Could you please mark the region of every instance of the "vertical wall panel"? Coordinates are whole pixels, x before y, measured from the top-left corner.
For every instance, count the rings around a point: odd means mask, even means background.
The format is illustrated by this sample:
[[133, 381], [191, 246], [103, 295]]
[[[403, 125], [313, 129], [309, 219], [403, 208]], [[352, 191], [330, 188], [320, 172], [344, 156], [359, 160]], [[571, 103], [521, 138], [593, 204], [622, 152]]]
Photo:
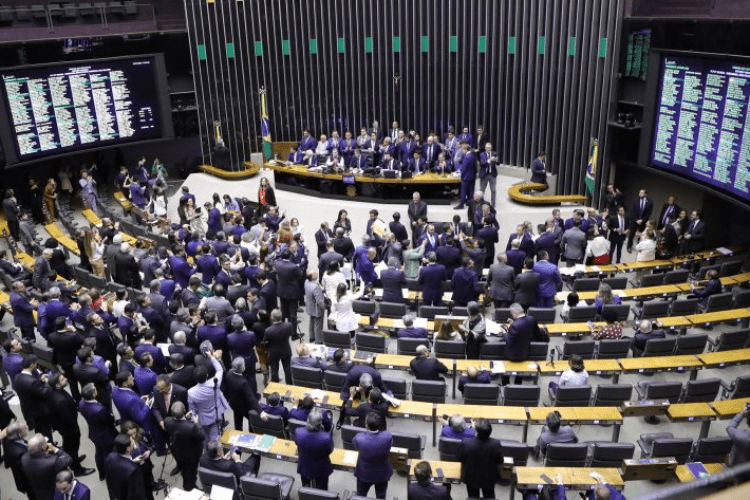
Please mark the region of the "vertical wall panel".
[[[357, 136], [361, 127], [377, 119], [386, 131], [395, 119], [403, 129], [415, 129], [424, 139], [430, 130], [443, 136], [448, 128], [483, 124], [503, 163], [526, 167], [540, 149], [548, 152], [548, 166], [558, 175], [558, 192], [582, 192], [590, 138], [598, 137], [602, 148], [606, 140], [607, 107], [612, 93], [613, 57], [621, 15], [621, 0], [362, 0], [303, 2], [292, 0], [222, 0], [211, 3], [201, 0], [184, 0], [198, 102], [204, 156], [210, 163], [214, 121], [219, 121], [235, 165], [261, 147], [259, 88], [266, 87], [272, 138], [279, 141], [298, 140], [306, 127], [316, 136], [337, 128], [341, 134], [348, 128]], [[598, 57], [600, 38], [608, 38], [606, 58]], [[227, 58], [226, 43], [234, 44], [235, 58]], [[569, 54], [570, 37], [576, 37], [575, 54]], [[255, 56], [255, 42], [262, 42], [263, 55]], [[206, 60], [198, 58], [198, 45], [205, 46]], [[486, 37], [485, 52], [479, 52], [479, 37]], [[609, 167], [600, 164], [599, 176], [606, 176]], [[400, 50], [394, 53], [394, 36], [400, 39]], [[366, 49], [365, 39], [372, 37], [372, 52]], [[428, 51], [422, 50], [422, 37], [428, 37]], [[311, 39], [317, 40], [317, 54], [311, 52]], [[282, 40], [289, 40], [289, 53], [285, 55]], [[539, 39], [544, 36], [544, 52], [539, 54]], [[339, 39], [344, 39], [344, 52], [339, 53]], [[456, 37], [453, 51], [450, 37]]]

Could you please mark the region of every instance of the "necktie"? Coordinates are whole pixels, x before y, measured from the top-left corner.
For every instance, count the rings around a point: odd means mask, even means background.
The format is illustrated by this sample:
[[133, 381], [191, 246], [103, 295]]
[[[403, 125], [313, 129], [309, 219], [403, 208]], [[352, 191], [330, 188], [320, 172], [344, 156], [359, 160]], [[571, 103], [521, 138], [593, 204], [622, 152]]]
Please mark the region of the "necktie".
[[619, 227], [622, 232], [624, 229], [624, 221], [622, 216], [620, 216], [619, 219]]
[[70, 500], [71, 496], [70, 498], [70, 493], [65, 493], [64, 497], [66, 498], [63, 500]]
[[642, 198], [640, 204], [640, 214], [642, 215], [644, 211], [645, 204], [645, 200], [646, 199]]
[[432, 145], [430, 145], [430, 147], [428, 149], [428, 158], [432, 158]]

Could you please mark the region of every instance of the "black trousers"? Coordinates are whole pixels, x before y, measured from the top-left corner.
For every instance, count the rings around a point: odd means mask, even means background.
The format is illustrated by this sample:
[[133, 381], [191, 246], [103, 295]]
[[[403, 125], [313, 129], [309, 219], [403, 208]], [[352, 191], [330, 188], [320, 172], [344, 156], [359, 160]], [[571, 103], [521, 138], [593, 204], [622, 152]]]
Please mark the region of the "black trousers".
[[[480, 488], [478, 487], [467, 484], [466, 486], [467, 490], [467, 496], [474, 498], [480, 498]], [[481, 488], [482, 497], [486, 499], [491, 499], [495, 498], [494, 487], [488, 488]]]
[[58, 430], [62, 438], [62, 449], [71, 456], [73, 461], [72, 468], [74, 472], [81, 467], [80, 461], [78, 460], [81, 436], [79, 428], [74, 429]]
[[73, 370], [73, 365], [69, 366], [62, 366], [63, 373], [68, 380], [71, 393], [72, 396], [77, 403], [81, 398], [79, 390], [78, 383]]
[[288, 299], [279, 297], [280, 309], [282, 314], [282, 318], [284, 321], [288, 321], [292, 323], [293, 329], [296, 333], [297, 323], [298, 325], [297, 316], [297, 311], [299, 303], [299, 299]]
[[189, 458], [180, 459], [175, 454], [175, 460], [180, 468], [183, 481], [183, 490], [190, 491], [196, 487], [197, 477], [197, 471], [199, 463], [199, 457], [193, 458], [187, 457]]
[[98, 471], [100, 480], [106, 479], [105, 468], [105, 460], [107, 455], [113, 451], [113, 443], [104, 443], [97, 441], [94, 442], [95, 448], [95, 462], [97, 470]]
[[276, 382], [280, 382], [279, 371], [279, 362], [283, 368], [285, 375], [285, 384], [292, 384], [291, 369], [290, 365], [291, 357], [279, 358], [269, 357], [268, 363], [271, 370], [271, 381]]
[[388, 482], [377, 483], [373, 483], [367, 482], [357, 479], [357, 495], [360, 496], [366, 497], [371, 487], [374, 485], [375, 489], [376, 499], [385, 499], [387, 490]]
[[19, 223], [16, 219], [15, 221], [7, 221], [8, 228], [11, 235], [17, 242], [20, 241], [20, 228]]
[[323, 479], [313, 479], [302, 476], [301, 477], [302, 486], [307, 487], [311, 487], [322, 490], [328, 490], [329, 478], [328, 476]]

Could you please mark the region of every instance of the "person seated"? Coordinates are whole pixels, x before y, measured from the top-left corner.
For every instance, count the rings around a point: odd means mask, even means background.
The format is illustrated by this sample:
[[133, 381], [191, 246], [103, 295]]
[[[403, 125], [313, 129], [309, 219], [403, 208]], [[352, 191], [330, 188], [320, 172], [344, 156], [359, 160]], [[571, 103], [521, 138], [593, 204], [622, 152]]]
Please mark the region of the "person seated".
[[634, 357], [645, 349], [646, 343], [648, 340], [662, 338], [666, 337], [665, 333], [662, 329], [653, 330], [653, 326], [651, 320], [645, 319], [640, 322], [638, 329], [634, 332], [634, 336], [631, 347]]
[[416, 357], [410, 363], [410, 370], [415, 376], [417, 380], [423, 380], [444, 381], [443, 375], [448, 373], [448, 368], [440, 361], [436, 358], [431, 358], [429, 348], [423, 344], [416, 347]]
[[439, 153], [438, 158], [433, 167], [433, 171], [438, 174], [446, 175], [452, 172], [453, 168], [449, 160], [444, 153]]
[[615, 310], [608, 309], [602, 313], [601, 318], [606, 324], [604, 327], [596, 327], [592, 329], [591, 336], [592, 340], [611, 339], [619, 339], [622, 335], [622, 324], [617, 319], [617, 314]]
[[402, 167], [400, 162], [396, 159], [392, 158], [391, 153], [384, 153], [383, 158], [379, 166], [381, 173], [387, 171], [391, 171], [400, 172]]
[[696, 284], [691, 284], [691, 291], [699, 300], [699, 307], [705, 308], [708, 303], [709, 297], [722, 292], [722, 285], [718, 277], [718, 272], [713, 269], [706, 272], [705, 279], [707, 282], [703, 288], [696, 289]]
[[344, 170], [345, 165], [344, 158], [339, 155], [339, 149], [333, 149], [330, 156], [326, 162], [326, 167], [330, 169], [334, 172], [339, 172]]
[[361, 148], [356, 148], [347, 166], [348, 169], [356, 169], [361, 171], [369, 167], [371, 163], [371, 156], [362, 153]]
[[588, 383], [588, 374], [584, 368], [584, 363], [583, 359], [580, 355], [574, 354], [569, 358], [569, 368], [562, 373], [558, 382], [551, 381], [549, 384], [549, 391], [551, 398], [556, 394], [558, 387], [581, 386], [586, 386]]
[[568, 318], [570, 309], [576, 307], [582, 307], [587, 305], [585, 301], [581, 303], [579, 295], [575, 291], [571, 291], [567, 296], [564, 304], [560, 314], [562, 319], [567, 322]]
[[414, 467], [414, 474], [416, 481], [409, 483], [407, 497], [411, 500], [451, 500], [450, 492], [451, 488], [449, 483], [439, 484], [432, 484], [432, 469], [429, 462], [425, 461], [421, 461]]
[[327, 366], [327, 370], [341, 373], [348, 373], [353, 366], [353, 362], [347, 359], [347, 352], [342, 349], [338, 349], [334, 352], [332, 360], [333, 360], [333, 363]]
[[199, 465], [207, 469], [220, 472], [228, 472], [234, 474], [238, 482], [244, 476], [257, 474], [260, 466], [260, 457], [250, 454], [249, 458], [243, 462], [240, 456], [237, 452], [231, 450], [225, 454], [222, 445], [217, 441], [210, 441], [206, 447], [206, 451], [200, 459]]
[[405, 166], [408, 171], [412, 172], [413, 175], [417, 175], [426, 172], [428, 167], [426, 161], [421, 157], [421, 153], [419, 150], [415, 150], [412, 155], [413, 157], [409, 159]]
[[[304, 422], [306, 422], [309, 415], [315, 407], [315, 404], [313, 398], [309, 396], [305, 396], [299, 403], [297, 407], [289, 411], [289, 418], [295, 419]], [[326, 431], [329, 433], [333, 425], [330, 412], [326, 410], [320, 410], [322, 416], [323, 426]]]
[[311, 355], [309, 347], [303, 343], [299, 343], [296, 349], [298, 356], [291, 359], [291, 366], [302, 366], [312, 368], [319, 368], [325, 371], [328, 367], [326, 361], [320, 358]]
[[263, 412], [269, 415], [273, 415], [281, 417], [285, 426], [290, 416], [289, 410], [282, 404], [281, 398], [278, 392], [274, 392], [266, 397], [266, 403], [259, 403], [259, 406]]
[[0, 253], [0, 267], [12, 281], [22, 281], [29, 284], [32, 276], [32, 273], [24, 268], [23, 265], [16, 261], [13, 256], [6, 250], [2, 250]]
[[[379, 415], [379, 430], [387, 430], [387, 422], [388, 404], [383, 397], [382, 392], [377, 388], [373, 388], [370, 392], [366, 401], [355, 407], [346, 404], [342, 413], [343, 418], [353, 417], [357, 417], [353, 422], [353, 426], [361, 427], [365, 427], [365, 420], [368, 414], [373, 412]], [[340, 429], [342, 421], [341, 419], [335, 428]]]
[[547, 446], [551, 443], [577, 443], [578, 439], [574, 431], [571, 426], [561, 426], [560, 414], [556, 411], [551, 411], [546, 418], [546, 424], [543, 428], [536, 445], [533, 450], [534, 456], [538, 458], [546, 453]]
[[[603, 476], [597, 472], [592, 472], [588, 475], [598, 481], [594, 489], [589, 489], [585, 496], [585, 500], [625, 500], [625, 496], [613, 486], [607, 483]], [[555, 500], [566, 499], [566, 489], [564, 485], [562, 476], [559, 472], [556, 478], [558, 483], [555, 488], [547, 491], [548, 497]], [[523, 500], [539, 500], [543, 498], [542, 493], [538, 494], [535, 492], [529, 492], [524, 495]]]
[[598, 293], [595, 299], [595, 305], [597, 309], [597, 314], [602, 314], [603, 306], [609, 304], [621, 304], [621, 300], [619, 296], [612, 293], [612, 289], [611, 286], [605, 283], [601, 283], [599, 286]]
[[293, 146], [291, 149], [289, 154], [285, 163], [288, 165], [300, 165], [304, 163], [304, 155], [297, 147]]
[[472, 365], [467, 368], [467, 372], [459, 377], [458, 387], [459, 391], [463, 393], [465, 385], [469, 383], [474, 384], [491, 384], [491, 376], [489, 372], [482, 368], [480, 371], [476, 366]]
[[425, 339], [429, 338], [429, 334], [425, 328], [418, 327], [414, 327], [414, 315], [408, 314], [404, 316], [403, 315], [402, 320], [404, 324], [404, 328], [397, 331], [397, 338], [410, 338]]
[[456, 414], [446, 419], [444, 415], [440, 420], [443, 425], [440, 436], [446, 438], [462, 440], [462, 439], [476, 436], [476, 432], [471, 424], [466, 422], [465, 418], [461, 414]]

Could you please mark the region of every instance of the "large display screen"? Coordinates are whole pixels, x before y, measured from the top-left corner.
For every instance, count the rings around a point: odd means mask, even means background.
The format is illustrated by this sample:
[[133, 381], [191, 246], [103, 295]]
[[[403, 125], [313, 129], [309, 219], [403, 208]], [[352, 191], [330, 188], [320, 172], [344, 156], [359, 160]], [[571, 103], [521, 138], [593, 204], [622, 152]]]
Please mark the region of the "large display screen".
[[168, 101], [163, 58], [160, 54], [138, 57], [88, 61], [51, 65], [9, 68], [0, 70], [5, 111], [0, 121], [4, 149], [9, 164], [35, 160], [58, 154], [137, 141], [150, 140], [173, 136], [171, 118], [168, 107], [163, 104]]
[[750, 61], [745, 62], [664, 54], [661, 59], [652, 144], [649, 156], [649, 164], [672, 171], [719, 188], [750, 202], [750, 114], [748, 107], [750, 100]]

